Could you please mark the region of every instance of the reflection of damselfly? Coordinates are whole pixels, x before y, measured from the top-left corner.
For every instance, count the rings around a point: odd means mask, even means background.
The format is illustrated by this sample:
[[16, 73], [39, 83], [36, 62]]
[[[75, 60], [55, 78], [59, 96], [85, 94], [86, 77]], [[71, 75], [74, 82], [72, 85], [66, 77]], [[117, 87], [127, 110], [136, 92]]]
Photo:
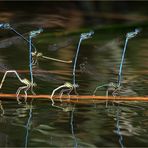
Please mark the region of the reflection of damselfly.
[[116, 127], [115, 125], [116, 129], [115, 131], [118, 136], [119, 136], [119, 140], [118, 140], [121, 147], [121, 148], [125, 148], [124, 147], [123, 141], [124, 143], [122, 132], [120, 128], [120, 122], [121, 118], [120, 120], [121, 111], [119, 107], [119, 105], [117, 106], [116, 115], [116, 119], [115, 117], [116, 121]]

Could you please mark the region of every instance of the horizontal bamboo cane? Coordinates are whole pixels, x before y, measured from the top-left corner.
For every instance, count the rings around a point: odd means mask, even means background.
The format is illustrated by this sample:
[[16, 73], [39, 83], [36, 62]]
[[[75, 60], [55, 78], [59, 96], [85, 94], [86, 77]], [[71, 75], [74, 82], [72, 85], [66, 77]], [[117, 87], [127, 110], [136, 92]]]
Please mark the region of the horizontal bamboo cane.
[[[90, 101], [103, 101], [107, 100], [112, 101], [141, 101], [148, 102], [148, 96], [132, 97], [134, 96], [117, 96], [115, 97], [111, 96], [105, 97], [107, 96], [100, 96], [84, 95], [78, 95], [80, 96], [74, 95], [70, 95], [70, 101], [69, 100], [68, 101], [69, 97], [68, 95], [63, 95], [62, 98], [63, 101], [67, 102], [73, 102], [82, 103], [82, 102], [84, 103]], [[28, 94], [27, 99], [33, 99], [31, 98], [38, 99], [50, 99], [51, 96], [49, 95], [29, 95]], [[16, 94], [0, 94], [0, 99], [16, 99]], [[55, 95], [52, 100], [59, 101], [60, 97], [59, 95]], [[26, 96], [22, 94], [18, 95], [21, 97], [25, 97]]]

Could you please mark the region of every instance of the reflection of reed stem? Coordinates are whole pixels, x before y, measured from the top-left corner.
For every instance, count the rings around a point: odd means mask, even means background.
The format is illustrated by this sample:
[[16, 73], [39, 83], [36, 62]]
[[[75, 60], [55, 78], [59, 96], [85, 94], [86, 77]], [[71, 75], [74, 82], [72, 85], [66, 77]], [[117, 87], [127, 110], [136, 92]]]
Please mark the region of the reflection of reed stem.
[[120, 114], [119, 106], [117, 106], [116, 117], [116, 122], [117, 120], [116, 125], [116, 129], [117, 127], [116, 131], [119, 136], [119, 143], [121, 147], [122, 148], [124, 148], [123, 142], [123, 138], [120, 128], [120, 116], [119, 118]]
[[26, 131], [25, 142], [25, 148], [29, 147], [28, 146], [29, 132], [31, 124], [32, 114], [32, 101], [34, 100], [31, 100], [31, 102], [29, 112], [29, 117], [27, 123], [25, 127], [26, 127]]
[[70, 122], [72, 135], [74, 140], [74, 148], [77, 148], [78, 146], [77, 140], [74, 132], [74, 107], [71, 112], [71, 118]]

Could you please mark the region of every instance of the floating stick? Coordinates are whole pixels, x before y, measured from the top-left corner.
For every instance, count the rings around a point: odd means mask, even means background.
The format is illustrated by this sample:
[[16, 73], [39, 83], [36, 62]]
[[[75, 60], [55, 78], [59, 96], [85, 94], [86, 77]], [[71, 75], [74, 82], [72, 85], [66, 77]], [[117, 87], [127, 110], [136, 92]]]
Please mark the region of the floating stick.
[[[106, 98], [105, 96], [101, 96], [87, 95], [71, 95], [70, 98], [72, 100], [68, 101], [66, 100], [70, 97], [66, 95], [64, 95], [62, 96], [63, 102], [68, 102], [68, 103], [72, 102], [77, 103], [91, 103], [92, 99], [93, 99], [99, 102], [107, 100], [113, 101], [117, 100], [115, 101], [131, 101], [148, 102], [148, 96], [136, 96], [138, 97], [130, 96], [118, 96], [112, 97], [114, 96], [109, 96]], [[47, 95], [42, 94], [38, 95], [27, 95], [27, 99], [33, 99], [31, 98], [38, 99], [49, 99], [51, 100], [51, 95]], [[4, 93], [0, 94], [0, 98], [3, 99], [16, 99], [16, 94], [2, 94]], [[52, 98], [55, 101], [59, 101], [60, 99], [60, 95], [54, 95]], [[23, 94], [18, 95], [21, 97], [25, 97], [25, 95]], [[79, 98], [79, 101], [77, 101], [77, 98]]]

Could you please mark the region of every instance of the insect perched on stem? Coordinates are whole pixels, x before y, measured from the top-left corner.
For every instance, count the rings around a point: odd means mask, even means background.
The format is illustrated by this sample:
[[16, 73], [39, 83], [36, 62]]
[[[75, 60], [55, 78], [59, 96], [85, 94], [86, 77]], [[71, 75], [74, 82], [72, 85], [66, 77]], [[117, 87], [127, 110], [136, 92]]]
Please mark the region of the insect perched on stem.
[[32, 38], [33, 38], [35, 37], [43, 31], [43, 29], [38, 29], [40, 30], [32, 31], [30, 32], [29, 37], [29, 67], [30, 77], [30, 81], [26, 79], [24, 79], [24, 81], [26, 85], [26, 86], [19, 87], [16, 94], [17, 94], [17, 100], [19, 100], [19, 95], [22, 89], [23, 91], [24, 89], [25, 97], [25, 102], [27, 98], [27, 92], [30, 88], [31, 92], [31, 93], [35, 95], [35, 93], [33, 89], [36, 85], [37, 87], [37, 85], [34, 81], [33, 77], [32, 66], [33, 62], [32, 57], [32, 44], [33, 46], [32, 42]]
[[[0, 23], [0, 29], [3, 29], [10, 30], [17, 34], [18, 35], [24, 40], [28, 43], [29, 43], [29, 63], [30, 77], [30, 81], [26, 79], [21, 79], [21, 78], [17, 72], [16, 70], [10, 70], [6, 71], [4, 75], [0, 86], [1, 86], [0, 89], [1, 88], [5, 79], [7, 74], [10, 73], [15, 73], [21, 83], [25, 84], [25, 86], [23, 86], [19, 87], [16, 93], [17, 97], [17, 101], [20, 103], [19, 99], [19, 95], [22, 90], [24, 90], [25, 96], [25, 101], [27, 98], [27, 91], [30, 89], [33, 95], [34, 94], [35, 94], [33, 90], [33, 87], [36, 86], [36, 83], [34, 83], [32, 67], [37, 61], [33, 59], [35, 59], [41, 57], [41, 58], [48, 59], [59, 62], [68, 63], [72, 63], [72, 61], [66, 61], [53, 58], [52, 58], [42, 55], [42, 53], [38, 53], [36, 48], [33, 44], [32, 42], [32, 38], [34, 38], [44, 30], [42, 29], [40, 29], [35, 31], [31, 31], [29, 34], [29, 39], [25, 38], [22, 34], [17, 31], [8, 23]], [[34, 49], [34, 51], [31, 50]]]
[[96, 91], [101, 88], [103, 87], [107, 87], [106, 94], [107, 98], [109, 94], [113, 95], [115, 97], [118, 93], [119, 95], [119, 93], [121, 89], [121, 81], [122, 73], [123, 65], [125, 57], [126, 47], [127, 49], [128, 40], [136, 36], [140, 31], [140, 29], [135, 29], [135, 31], [127, 33], [126, 36], [125, 42], [122, 54], [120, 65], [119, 70], [117, 83], [109, 82], [111, 83], [100, 85], [102, 86], [98, 86], [96, 87], [94, 93], [93, 91], [93, 95], [95, 95]]
[[[32, 67], [33, 63], [32, 56], [32, 38], [34, 38], [44, 30], [42, 29], [38, 29], [40, 30], [32, 31], [30, 32], [29, 37], [29, 62], [30, 76], [30, 80], [32, 84], [33, 84], [34, 83], [33, 76]], [[33, 85], [32, 85], [32, 86], [33, 86]]]
[[[6, 71], [3, 77], [0, 85], [0, 89], [1, 89], [8, 73], [14, 73], [16, 75], [20, 82], [24, 84], [26, 86], [23, 86], [19, 87], [16, 93], [17, 97], [18, 104], [19, 103], [20, 103], [19, 99], [19, 95], [22, 89], [23, 91], [24, 89], [25, 97], [25, 101], [27, 97], [27, 92], [30, 88], [31, 90], [31, 91], [34, 95], [35, 93], [33, 91], [33, 86], [37, 86], [35, 85], [37, 84], [33, 83], [32, 68], [32, 64], [31, 55], [30, 57], [30, 62], [29, 60], [30, 64], [29, 63], [30, 67], [30, 72], [31, 78], [31, 82], [25, 78], [26, 79], [21, 79], [21, 78], [17, 72], [16, 70], [10, 70]], [[21, 34], [17, 31], [11, 26], [10, 25], [9, 23], [4, 23], [0, 24], [0, 29], [12, 30], [12, 31], [18, 35], [28, 43], [29, 43], [29, 46], [32, 52], [32, 47], [34, 48], [34, 52], [36, 52], [36, 48], [35, 47], [30, 40], [27, 39]]]
[[25, 100], [27, 97], [27, 91], [32, 87], [30, 81], [25, 78], [26, 79], [22, 79], [17, 72], [18, 71], [13, 70], [10, 70], [6, 71], [4, 75], [0, 84], [0, 89], [1, 89], [6, 78], [7, 74], [12, 73], [14, 73], [17, 77], [20, 82], [26, 86], [19, 87], [16, 93], [17, 97], [18, 104], [19, 103], [20, 103], [19, 99], [19, 95], [21, 90], [24, 90], [25, 96]]
[[[55, 105], [55, 103], [53, 99], [53, 97], [56, 91], [60, 90], [61, 89], [62, 89], [60, 93], [60, 100], [62, 103], [62, 99], [61, 99], [64, 92], [68, 92], [69, 100], [70, 98], [70, 94], [73, 89], [73, 85], [71, 83], [67, 82], [66, 82], [62, 85], [61, 85], [53, 90], [50, 98], [52, 102], [52, 106], [59, 108], [65, 111], [65, 108]], [[65, 88], [65, 89], [64, 90], [64, 88]]]
[[59, 108], [65, 110], [65, 108], [59, 106], [53, 105], [55, 104], [53, 98], [54, 95], [56, 91], [59, 91], [57, 90], [62, 89], [60, 93], [60, 98], [61, 102], [63, 100], [61, 99], [64, 92], [69, 92], [67, 93], [69, 97], [70, 100], [70, 94], [73, 90], [77, 96], [78, 94], [76, 88], [80, 86], [76, 83], [76, 77], [75, 79], [76, 75], [76, 68], [78, 55], [80, 48], [81, 42], [86, 39], [91, 38], [94, 33], [95, 32], [90, 31], [92, 32], [84, 33], [83, 32], [80, 36], [80, 37], [76, 53], [73, 65], [73, 74], [72, 72], [73, 76], [73, 81], [72, 83], [68, 82], [67, 82], [63, 85], [61, 85], [53, 90], [52, 93], [51, 97], [50, 98], [52, 102], [52, 106], [58, 107]]

